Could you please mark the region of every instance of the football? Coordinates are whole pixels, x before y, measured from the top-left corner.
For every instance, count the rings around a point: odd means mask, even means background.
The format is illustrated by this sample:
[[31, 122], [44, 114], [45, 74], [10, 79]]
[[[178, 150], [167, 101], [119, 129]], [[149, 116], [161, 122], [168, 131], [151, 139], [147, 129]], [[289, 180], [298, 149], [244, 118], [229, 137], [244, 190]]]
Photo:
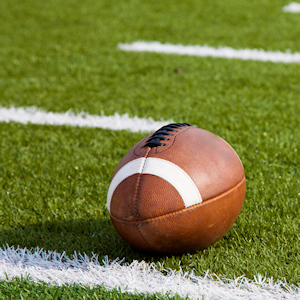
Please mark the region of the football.
[[112, 177], [107, 196], [107, 207], [113, 224], [116, 230], [125, 241], [138, 250], [160, 254], [182, 254], [188, 252], [192, 253], [207, 248], [222, 238], [235, 222], [241, 210], [245, 198], [246, 184], [244, 169], [240, 159], [231, 146], [221, 138], [206, 130], [194, 127], [186, 123], [173, 123], [165, 126], [140, 141], [127, 152], [118, 165]]

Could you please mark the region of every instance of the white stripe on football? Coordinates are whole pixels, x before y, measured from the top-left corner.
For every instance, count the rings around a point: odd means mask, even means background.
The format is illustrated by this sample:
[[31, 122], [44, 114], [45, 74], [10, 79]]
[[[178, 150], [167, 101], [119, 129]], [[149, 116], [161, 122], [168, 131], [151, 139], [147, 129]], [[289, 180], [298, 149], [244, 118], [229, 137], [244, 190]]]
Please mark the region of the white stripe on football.
[[135, 174], [148, 174], [160, 177], [168, 182], [177, 190], [181, 197], [183, 201], [186, 208], [202, 202], [202, 198], [197, 187], [194, 182], [191, 178], [185, 171], [175, 164], [169, 161], [163, 159], [157, 158], [147, 158], [143, 157], [131, 161], [125, 165], [117, 172], [112, 181], [109, 188], [107, 198], [107, 207], [110, 212], [110, 205], [112, 196], [115, 190], [120, 183], [127, 178]]

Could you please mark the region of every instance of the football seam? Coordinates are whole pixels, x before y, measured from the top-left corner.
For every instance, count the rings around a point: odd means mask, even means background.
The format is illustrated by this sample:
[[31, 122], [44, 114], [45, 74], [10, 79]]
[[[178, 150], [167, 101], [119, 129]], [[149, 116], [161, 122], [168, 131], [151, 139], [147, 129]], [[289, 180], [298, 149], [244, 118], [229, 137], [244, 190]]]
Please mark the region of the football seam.
[[[143, 165], [141, 169], [141, 173], [137, 173], [139, 174], [137, 180], [135, 188], [135, 192], [133, 198], [133, 205], [134, 203], [133, 211], [134, 209], [133, 214], [134, 216], [139, 217], [138, 205], [137, 201], [138, 197], [137, 197], [138, 195], [142, 173], [144, 169], [146, 163], [146, 159], [145, 159], [143, 163]], [[151, 149], [150, 147], [145, 154], [144, 158], [147, 158], [148, 155]]]
[[239, 182], [233, 187], [226, 191], [200, 203], [194, 205], [180, 210], [169, 213], [159, 216], [142, 220], [138, 220], [130, 221], [120, 219], [116, 217], [112, 214], [110, 215], [117, 221], [119, 221], [123, 223], [133, 224], [136, 223], [149, 223], [159, 219], [161, 219], [174, 215], [181, 213], [184, 213], [185, 211], [195, 209], [197, 206], [205, 204], [209, 202], [213, 201], [222, 196], [224, 196], [240, 186], [246, 181], [246, 177], [244, 175], [242, 179], [240, 182]]
[[185, 128], [184, 130], [181, 130], [184, 128], [182, 128], [178, 129], [183, 131], [180, 132], [174, 136], [172, 143], [172, 144], [165, 149], [161, 150], [163, 151], [158, 151], [159, 149], [157, 148], [161, 147], [165, 147], [164, 146], [154, 147], [156, 148], [155, 150], [155, 154], [161, 153], [168, 150], [169, 149], [173, 146], [177, 137], [178, 136], [180, 135], [189, 129], [191, 128], [189, 127]]
[[[138, 195], [140, 184], [142, 173], [145, 167], [146, 161], [146, 159], [145, 159], [143, 163], [143, 165], [141, 169], [141, 173], [139, 173], [136, 184], [134, 197], [133, 198], [134, 206], [134, 210], [133, 215], [135, 215], [138, 219], [140, 215], [138, 208]], [[136, 230], [144, 242], [152, 249], [154, 249], [149, 243], [143, 235], [139, 227], [139, 224], [137, 223], [133, 223], [134, 225], [135, 230]], [[151, 150], [150, 146], [149, 148], [146, 152], [144, 156], [144, 158], [146, 158], [148, 157], [149, 153]]]
[[136, 223], [135, 225], [134, 223], [134, 226], [136, 230], [139, 234], [144, 242], [153, 250], [155, 250], [155, 249], [146, 239], [143, 235], [138, 225], [140, 225]]
[[[145, 144], [145, 140], [146, 140], [148, 139], [150, 135], [146, 137], [141, 140], [136, 147], [133, 152], [134, 155], [138, 157], [144, 157], [145, 154], [142, 151], [140, 154], [135, 152], [138, 150], [136, 149], [139, 149], [142, 144]], [[142, 146], [141, 148], [143, 148]]]

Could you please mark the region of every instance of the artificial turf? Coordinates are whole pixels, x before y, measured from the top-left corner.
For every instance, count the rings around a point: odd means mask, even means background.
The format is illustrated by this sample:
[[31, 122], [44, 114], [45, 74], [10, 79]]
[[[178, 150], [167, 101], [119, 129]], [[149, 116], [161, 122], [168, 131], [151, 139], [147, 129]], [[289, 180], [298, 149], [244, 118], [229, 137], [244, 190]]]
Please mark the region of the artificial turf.
[[[82, 299], [89, 300], [103, 300], [107, 299], [114, 300], [136, 300], [140, 299], [151, 300], [159, 299], [164, 300], [177, 300], [184, 299], [176, 295], [165, 294], [155, 293], [157, 294], [144, 293], [136, 294], [125, 292], [121, 293], [120, 289], [114, 289], [109, 291], [102, 286], [93, 287], [93, 288], [84, 286], [76, 285], [51, 286], [41, 282], [42, 283], [37, 284], [31, 281], [16, 279], [10, 282], [0, 282], [0, 295], [1, 299], [23, 300], [27, 299], [60, 300]], [[188, 300], [187, 296], [185, 299]]]
[[[193, 271], [198, 275], [204, 275], [205, 270], [231, 278], [243, 275], [251, 278], [258, 273], [298, 285], [300, 276], [299, 213], [300, 184], [299, 173], [299, 151], [300, 73], [299, 64], [268, 63], [145, 53], [123, 52], [117, 48], [118, 43], [141, 40], [188, 44], [206, 44], [212, 46], [229, 46], [235, 48], [262, 48], [266, 50], [296, 51], [300, 48], [299, 15], [282, 13], [286, 1], [198, 1], [128, 1], [122, 2], [100, 1], [52, 0], [44, 3], [36, 0], [20, 1], [3, 0], [0, 4], [1, 45], [0, 50], [0, 106], [36, 106], [49, 111], [62, 112], [69, 110], [100, 114], [127, 113], [131, 116], [148, 117], [186, 122], [211, 131], [223, 138], [233, 146], [244, 164], [247, 181], [247, 192], [244, 207], [236, 223], [223, 239], [205, 251], [181, 256], [162, 257], [147, 255], [134, 250], [122, 241], [112, 227], [105, 205], [107, 188], [114, 169], [122, 157], [145, 134], [96, 129], [0, 123], [0, 243], [30, 248], [38, 246], [50, 250], [65, 251], [71, 255], [74, 251], [99, 254], [100, 258], [106, 255], [112, 258], [125, 256], [128, 262], [135, 259], [165, 263], [166, 267]], [[2, 287], [11, 285], [3, 282]], [[27, 289], [26, 283], [20, 289]]]

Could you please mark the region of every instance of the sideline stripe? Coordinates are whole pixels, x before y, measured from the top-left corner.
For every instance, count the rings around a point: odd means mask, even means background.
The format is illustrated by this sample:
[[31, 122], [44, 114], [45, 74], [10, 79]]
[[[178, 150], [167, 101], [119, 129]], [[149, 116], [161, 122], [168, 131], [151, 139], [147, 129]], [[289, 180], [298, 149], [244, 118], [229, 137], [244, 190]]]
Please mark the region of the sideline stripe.
[[144, 261], [134, 261], [130, 264], [126, 263], [118, 258], [112, 261], [106, 257], [100, 264], [96, 255], [90, 258], [86, 254], [74, 253], [71, 259], [64, 253], [60, 254], [54, 251], [47, 251], [37, 248], [31, 250], [6, 246], [5, 248], [0, 248], [0, 280], [9, 281], [15, 278], [23, 279], [29, 277], [29, 279], [37, 283], [44, 282], [55, 286], [78, 284], [91, 287], [103, 284], [106, 289], [120, 288], [122, 292], [139, 293], [158, 293], [175, 295], [175, 292], [182, 297], [192, 299], [241, 299], [245, 300], [256, 299], [280, 299], [295, 300], [300, 298], [300, 288], [281, 281], [274, 282], [273, 278], [265, 278], [259, 274], [252, 280], [242, 276], [232, 280], [220, 277], [207, 271], [205, 277], [197, 276], [192, 272], [189, 274], [179, 270], [164, 269], [162, 265], [149, 264]]
[[191, 178], [185, 171], [175, 164], [169, 161], [163, 159], [150, 157], [147, 158], [143, 157], [131, 161], [123, 166], [116, 174], [113, 179], [109, 187], [107, 198], [107, 208], [110, 212], [110, 205], [112, 196], [115, 190], [120, 183], [125, 179], [133, 175], [138, 173], [143, 174], [148, 174], [160, 177], [168, 182], [177, 190], [181, 197], [184, 203], [186, 208], [202, 202], [202, 198], [197, 187], [194, 182]]
[[129, 44], [118, 44], [118, 48], [125, 51], [142, 52], [151, 52], [169, 54], [173, 54], [193, 56], [208, 57], [214, 57], [232, 59], [250, 60], [259, 61], [279, 63], [300, 63], [300, 53], [294, 53], [275, 51], [267, 51], [256, 49], [235, 49], [228, 47], [221, 47], [215, 48], [207, 46], [193, 45], [184, 46], [184, 45], [163, 44], [157, 41], [149, 42], [140, 41]]
[[107, 129], [118, 130], [128, 130], [134, 132], [150, 132], [155, 131], [163, 126], [173, 122], [172, 120], [162, 121], [155, 121], [151, 118], [139, 118], [136, 116], [132, 118], [127, 114], [121, 115], [116, 113], [111, 116], [103, 116], [91, 115], [83, 112], [76, 114], [70, 111], [63, 113], [46, 112], [35, 107], [19, 107], [21, 108], [12, 107], [8, 108], [0, 107], [0, 122], [16, 122], [24, 124], [33, 123], [31, 124], [50, 125], [59, 125], [57, 126], [67, 125], [83, 127], [90, 127]]
[[293, 2], [291, 3], [290, 4], [283, 7], [283, 11], [285, 12], [294, 13], [300, 13], [300, 3]]

